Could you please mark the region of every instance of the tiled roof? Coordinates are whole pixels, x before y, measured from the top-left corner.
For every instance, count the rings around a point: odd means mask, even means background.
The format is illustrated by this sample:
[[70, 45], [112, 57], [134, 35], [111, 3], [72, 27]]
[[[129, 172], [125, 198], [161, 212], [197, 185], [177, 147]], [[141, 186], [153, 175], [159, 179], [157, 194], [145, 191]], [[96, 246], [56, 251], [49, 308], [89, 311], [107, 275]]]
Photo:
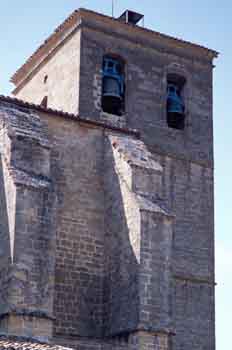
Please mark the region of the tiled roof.
[[[17, 84], [20, 79], [19, 77], [23, 74], [23, 72], [27, 70], [31, 64], [36, 61], [42, 52], [48, 47], [50, 43], [64, 31], [66, 27], [69, 27], [70, 23], [77, 18], [83, 14], [100, 16], [101, 17], [118, 23], [125, 26], [131, 26], [130, 24], [126, 24], [118, 21], [118, 19], [107, 16], [90, 10], [83, 9], [79, 9], [74, 11], [62, 24], [57, 27], [54, 31], [39, 47], [26, 61], [14, 74], [11, 78], [11, 82]], [[166, 39], [181, 44], [191, 46], [192, 48], [196, 48], [201, 49], [209, 53], [214, 57], [218, 57], [218, 52], [214, 50], [209, 49], [201, 45], [193, 43], [174, 37], [172, 37], [162, 33], [154, 31], [150, 29], [137, 26], [132, 26], [136, 29], [142, 31], [155, 35], [158, 37]]]
[[81, 117], [80, 116], [75, 114], [69, 113], [63, 111], [50, 108], [43, 107], [43, 106], [31, 103], [15, 98], [8, 96], [0, 95], [0, 102], [12, 104], [21, 108], [31, 109], [32, 110], [45, 113], [52, 116], [57, 116], [72, 120], [74, 120], [78, 122], [88, 124], [97, 127], [103, 128], [130, 135], [137, 137], [139, 138], [140, 134], [136, 129], [120, 128], [111, 126], [103, 122], [93, 120]]
[[73, 118], [78, 119], [80, 118], [76, 115], [71, 113], [69, 113], [63, 111], [50, 108], [43, 107], [42, 105], [38, 105], [33, 103], [30, 103], [20, 99], [14, 97], [8, 96], [0, 95], [0, 103], [1, 101], [3, 102], [12, 103], [18, 106], [25, 108], [32, 109], [43, 112], [61, 116], [73, 119]]
[[70, 348], [64, 347], [62, 346], [45, 343], [41, 343], [28, 340], [21, 338], [23, 339], [17, 338], [19, 337], [11, 338], [3, 337], [5, 338], [0, 337], [0, 350], [50, 350], [70, 350]]

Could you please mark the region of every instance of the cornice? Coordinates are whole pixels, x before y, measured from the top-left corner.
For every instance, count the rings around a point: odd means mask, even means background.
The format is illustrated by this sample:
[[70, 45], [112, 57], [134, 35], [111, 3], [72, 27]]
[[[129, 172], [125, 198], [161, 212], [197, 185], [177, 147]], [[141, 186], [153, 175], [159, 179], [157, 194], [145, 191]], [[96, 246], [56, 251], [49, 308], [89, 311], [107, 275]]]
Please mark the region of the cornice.
[[46, 58], [49, 55], [80, 26], [84, 26], [91, 27], [97, 30], [113, 34], [119, 37], [126, 38], [131, 41], [136, 42], [144, 46], [155, 47], [162, 52], [167, 51], [171, 52], [175, 51], [186, 55], [186, 51], [189, 50], [189, 57], [195, 57], [212, 64], [212, 60], [218, 56], [218, 52], [199, 45], [158, 32], [145, 28], [121, 22], [114, 18], [88, 10], [82, 8], [74, 11], [60, 26], [58, 26], [55, 30], [15, 73], [10, 80], [17, 86], [23, 82]]

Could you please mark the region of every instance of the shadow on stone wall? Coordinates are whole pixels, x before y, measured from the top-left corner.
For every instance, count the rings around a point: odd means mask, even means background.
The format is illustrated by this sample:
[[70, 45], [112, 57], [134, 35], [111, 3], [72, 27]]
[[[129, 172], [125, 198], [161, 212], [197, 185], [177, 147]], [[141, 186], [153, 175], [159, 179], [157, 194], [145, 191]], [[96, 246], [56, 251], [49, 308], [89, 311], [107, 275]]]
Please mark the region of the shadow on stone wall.
[[[138, 218], [132, 216], [136, 214], [136, 209], [133, 208], [129, 193], [129, 189], [125, 188], [126, 184], [122, 183], [118, 173], [110, 140], [106, 136], [105, 149], [104, 180], [105, 188], [105, 255], [106, 263], [105, 267], [104, 302], [105, 307], [103, 332], [105, 336], [118, 335], [124, 335], [137, 328], [139, 320], [139, 265], [138, 258], [135, 254], [135, 246], [132, 245], [138, 243], [140, 237], [136, 236], [139, 228], [136, 226]], [[134, 231], [128, 225], [128, 219], [130, 222], [130, 214], [132, 221], [134, 218]]]
[[[69, 145], [65, 144], [65, 153], [71, 154], [72, 165], [71, 166], [69, 156], [63, 157], [58, 153], [52, 161], [52, 172], [58, 198], [59, 210], [57, 231], [55, 291], [54, 313], [56, 318], [54, 330], [56, 335], [101, 338], [113, 334], [126, 333], [137, 328], [139, 316], [139, 293], [138, 288], [139, 266], [132, 244], [125, 209], [125, 198], [117, 171], [111, 143], [106, 136], [104, 144], [102, 134], [92, 135], [89, 132], [87, 141], [82, 134], [82, 140], [74, 146], [72, 153]], [[55, 151], [62, 153], [64, 149], [63, 145]], [[73, 154], [78, 154], [75, 159]], [[133, 207], [130, 211], [134, 214]]]
[[9, 270], [11, 263], [10, 241], [9, 222], [7, 206], [6, 195], [6, 189], [7, 187], [4, 181], [3, 166], [2, 157], [0, 157], [0, 313], [4, 313], [7, 309], [7, 305], [8, 281]]

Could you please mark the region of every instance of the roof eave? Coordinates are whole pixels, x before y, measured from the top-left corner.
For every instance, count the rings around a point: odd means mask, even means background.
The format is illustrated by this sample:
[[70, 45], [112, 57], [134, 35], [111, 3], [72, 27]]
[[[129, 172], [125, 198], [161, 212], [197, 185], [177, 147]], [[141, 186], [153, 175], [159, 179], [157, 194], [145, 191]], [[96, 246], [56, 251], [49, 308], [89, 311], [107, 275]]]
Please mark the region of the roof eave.
[[184, 49], [184, 47], [194, 49], [204, 56], [208, 57], [208, 59], [212, 61], [213, 59], [218, 57], [219, 53], [216, 51], [197, 44], [192, 43], [184, 40], [172, 37], [162, 33], [158, 32], [145, 28], [137, 26], [132, 26], [129, 24], [121, 22], [117, 19], [86, 9], [80, 8], [79, 10], [75, 10], [62, 24], [58, 26], [55, 30], [39, 47], [18, 70], [13, 75], [10, 80], [16, 87], [20, 85], [28, 76], [34, 69], [38, 67], [45, 58], [49, 55], [50, 51], [52, 51], [56, 48], [58, 44], [65, 40], [66, 36], [65, 34], [69, 35], [70, 28], [74, 29], [80, 25], [82, 19], [89, 20], [96, 18], [101, 21], [103, 20], [112, 24], [112, 20], [114, 23], [114, 25], [118, 25], [122, 26], [126, 29], [134, 27], [132, 29], [148, 35], [152, 35], [158, 39], [163, 39], [175, 45], [181, 45]]
[[202, 45], [198, 44], [178, 38], [170, 36], [169, 35], [146, 28], [128, 23], [125, 23], [120, 21], [116, 18], [111, 17], [100, 13], [82, 8], [79, 9], [80, 16], [84, 19], [91, 19], [98, 17], [99, 20], [103, 19], [109, 23], [113, 21], [115, 23], [113, 24], [124, 26], [125, 29], [129, 28], [133, 28], [133, 29], [145, 34], [149, 35], [153, 35], [153, 37], [164, 39], [169, 41], [177, 45], [179, 44], [183, 46], [183, 47], [190, 48], [197, 50], [203, 54], [201, 55], [205, 55], [212, 59], [218, 57], [219, 53], [218, 51], [209, 48]]
[[[75, 10], [62, 24], [57, 27], [54, 31], [37, 49], [26, 61], [12, 76], [10, 80], [15, 86], [19, 85], [31, 71], [30, 68], [34, 69], [49, 55], [50, 51], [50, 46], [52, 52], [70, 33], [70, 28], [72, 32], [81, 23], [78, 21], [79, 15], [79, 11]], [[63, 36], [64, 32], [68, 35]], [[35, 64], [36, 62], [37, 60], [37, 64]]]
[[86, 118], [75, 114], [70, 113], [60, 110], [53, 109], [49, 107], [45, 107], [32, 103], [13, 97], [8, 96], [0, 95], [0, 106], [1, 108], [1, 103], [5, 104], [10, 104], [16, 106], [20, 108], [24, 108], [29, 111], [41, 112], [54, 117], [55, 116], [63, 118], [85, 124], [92, 127], [102, 128], [123, 134], [129, 135], [138, 138], [140, 137], [140, 132], [135, 129], [128, 128], [124, 127], [116, 127], [104, 122]]

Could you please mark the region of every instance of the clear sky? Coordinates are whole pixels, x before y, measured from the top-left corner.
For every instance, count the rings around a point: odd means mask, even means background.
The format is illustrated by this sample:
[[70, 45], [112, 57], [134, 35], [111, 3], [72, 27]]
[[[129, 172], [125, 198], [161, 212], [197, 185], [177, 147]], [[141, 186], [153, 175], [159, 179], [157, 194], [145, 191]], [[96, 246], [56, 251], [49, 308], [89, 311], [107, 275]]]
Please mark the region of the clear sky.
[[[215, 178], [216, 246], [216, 280], [218, 284], [216, 288], [216, 306], [217, 350], [228, 350], [231, 345], [230, 327], [232, 307], [232, 240], [230, 234], [230, 215], [232, 216], [232, 135], [231, 101], [232, 71], [231, 67], [232, 57], [232, 2], [228, 0], [197, 0], [193, 1], [175, 0], [164, 0], [160, 1], [152, 0], [135, 1], [129, 0], [115, 0], [115, 16], [119, 15], [126, 8], [133, 9], [144, 14], [146, 27], [213, 48], [222, 53], [215, 62], [216, 66], [214, 73], [214, 123], [215, 145]], [[111, 0], [85, 0], [81, 1], [73, 0], [41, 0], [37, 1], [25, 0], [2, 0], [0, 10], [0, 94], [10, 94], [11, 86], [8, 82], [11, 75], [53, 30], [61, 22], [75, 9], [79, 7], [89, 8], [107, 14], [111, 15]]]

